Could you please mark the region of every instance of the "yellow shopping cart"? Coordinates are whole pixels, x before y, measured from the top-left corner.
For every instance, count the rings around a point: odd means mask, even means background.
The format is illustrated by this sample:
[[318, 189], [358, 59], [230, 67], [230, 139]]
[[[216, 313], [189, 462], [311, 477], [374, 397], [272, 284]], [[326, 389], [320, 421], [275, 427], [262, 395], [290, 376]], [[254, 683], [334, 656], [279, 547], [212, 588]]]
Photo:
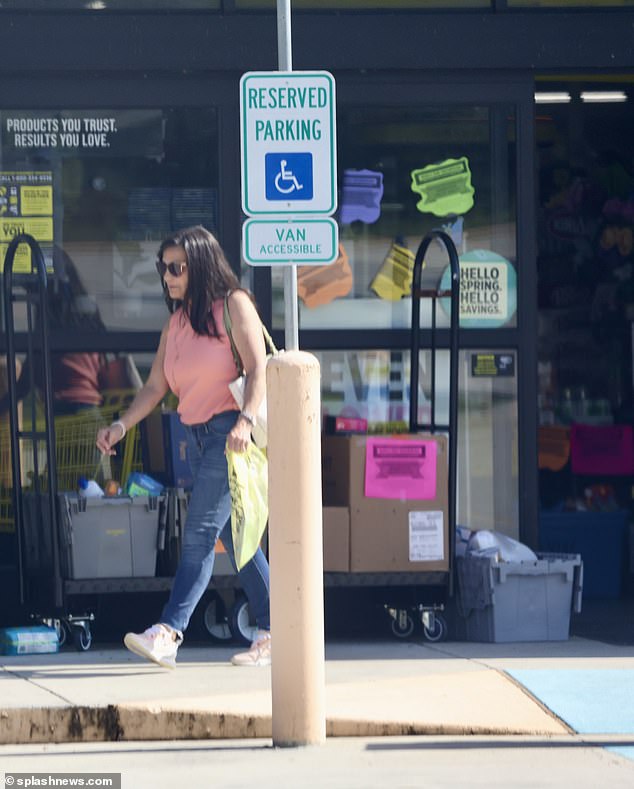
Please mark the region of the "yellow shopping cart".
[[[55, 417], [55, 452], [57, 471], [57, 490], [77, 490], [79, 476], [93, 478], [102, 485], [109, 478], [118, 480], [122, 488], [131, 471], [142, 471], [142, 458], [140, 432], [137, 425], [130, 429], [121, 444], [119, 453], [114, 457], [101, 456], [95, 445], [95, 438], [98, 429], [118, 418], [135, 395], [133, 390], [107, 390], [102, 406], [73, 415]], [[25, 438], [20, 440], [20, 460], [22, 489], [26, 491], [33, 487], [35, 471], [37, 466], [41, 490], [46, 490], [48, 486], [48, 476], [45, 441], [39, 441], [37, 447], [37, 465], [33, 441]], [[8, 479], [3, 478], [0, 483], [0, 532], [10, 532], [14, 530], [12, 499], [12, 493]], [[9, 425], [0, 425], [0, 446], [10, 448]], [[37, 429], [44, 431], [44, 423], [38, 419]]]

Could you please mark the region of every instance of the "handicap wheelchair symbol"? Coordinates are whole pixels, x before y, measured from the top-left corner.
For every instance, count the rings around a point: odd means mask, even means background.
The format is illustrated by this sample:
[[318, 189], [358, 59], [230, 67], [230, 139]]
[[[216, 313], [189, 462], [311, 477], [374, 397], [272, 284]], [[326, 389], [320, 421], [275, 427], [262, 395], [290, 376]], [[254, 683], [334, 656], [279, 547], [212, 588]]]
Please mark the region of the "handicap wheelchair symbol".
[[313, 196], [313, 170], [312, 153], [275, 153], [265, 155], [265, 176], [266, 200], [311, 200]]
[[286, 169], [287, 162], [285, 159], [281, 159], [280, 164], [281, 170], [276, 176], [274, 182], [276, 190], [282, 194], [290, 194], [294, 192], [303, 189], [303, 185], [299, 183], [296, 177], [291, 171]]

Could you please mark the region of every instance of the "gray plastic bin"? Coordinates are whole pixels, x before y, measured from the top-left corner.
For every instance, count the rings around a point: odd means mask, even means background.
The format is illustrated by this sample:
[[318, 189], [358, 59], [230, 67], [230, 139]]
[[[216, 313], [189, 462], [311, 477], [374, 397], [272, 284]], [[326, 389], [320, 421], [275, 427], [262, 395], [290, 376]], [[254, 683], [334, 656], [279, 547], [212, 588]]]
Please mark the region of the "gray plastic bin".
[[132, 577], [153, 577], [156, 573], [158, 522], [158, 501], [156, 497], [137, 496], [131, 499], [130, 510], [130, 529], [132, 564]]
[[568, 640], [571, 610], [581, 611], [582, 573], [582, 562], [579, 554], [540, 554], [537, 561], [511, 562], [499, 562], [490, 557], [467, 556], [457, 558], [456, 567], [458, 586], [457, 604], [465, 640], [489, 642], [550, 641]]
[[154, 497], [128, 497], [82, 498], [72, 494], [66, 494], [60, 497], [60, 517], [62, 574], [69, 579], [139, 577], [151, 577], [155, 575], [156, 567], [158, 523], [158, 499]]

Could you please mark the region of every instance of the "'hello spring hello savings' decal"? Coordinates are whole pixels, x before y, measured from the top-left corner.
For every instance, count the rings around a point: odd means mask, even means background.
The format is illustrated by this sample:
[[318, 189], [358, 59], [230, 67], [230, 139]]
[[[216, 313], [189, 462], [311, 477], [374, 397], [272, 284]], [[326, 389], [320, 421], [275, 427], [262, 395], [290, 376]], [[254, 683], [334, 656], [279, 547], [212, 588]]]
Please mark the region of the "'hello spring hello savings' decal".
[[[460, 294], [459, 317], [460, 326], [466, 328], [496, 328], [505, 325], [515, 314], [517, 304], [516, 287], [516, 274], [514, 266], [505, 258], [489, 250], [473, 250], [459, 257], [460, 273]], [[440, 290], [449, 290], [451, 282], [451, 271], [448, 265], [441, 278]], [[450, 299], [442, 298], [441, 303], [448, 316], [450, 313]]]

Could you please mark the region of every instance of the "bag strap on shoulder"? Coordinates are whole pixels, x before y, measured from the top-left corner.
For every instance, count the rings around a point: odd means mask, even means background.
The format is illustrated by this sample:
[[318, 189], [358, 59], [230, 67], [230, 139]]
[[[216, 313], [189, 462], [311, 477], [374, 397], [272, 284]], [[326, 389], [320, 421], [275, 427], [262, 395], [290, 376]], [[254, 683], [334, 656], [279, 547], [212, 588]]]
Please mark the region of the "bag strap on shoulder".
[[269, 352], [274, 355], [278, 354], [278, 350], [273, 341], [268, 331], [263, 323], [261, 325], [263, 334], [265, 339], [265, 342], [268, 347]]
[[[244, 370], [243, 365], [233, 339], [232, 332], [232, 326], [228, 303], [232, 291], [228, 291], [225, 296], [223, 307], [223, 319], [226, 332], [229, 339], [238, 374], [242, 374]], [[277, 355], [278, 351], [273, 341], [271, 336], [263, 323], [261, 321], [261, 327], [266, 344], [270, 353]]]
[[228, 305], [228, 301], [231, 291], [230, 291], [225, 294], [223, 309], [223, 320], [226, 332], [229, 339], [231, 348], [238, 374], [240, 376], [243, 372], [244, 368], [238, 352], [234, 342], [231, 329], [232, 327], [229, 309]]

